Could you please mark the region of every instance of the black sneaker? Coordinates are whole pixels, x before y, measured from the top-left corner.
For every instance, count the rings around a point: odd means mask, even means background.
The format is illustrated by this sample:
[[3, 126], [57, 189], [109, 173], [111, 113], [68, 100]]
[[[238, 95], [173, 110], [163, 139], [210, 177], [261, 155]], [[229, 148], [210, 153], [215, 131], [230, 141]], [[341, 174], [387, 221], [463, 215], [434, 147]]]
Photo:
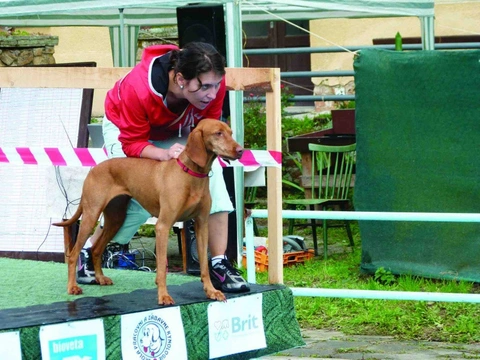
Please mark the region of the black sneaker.
[[225, 292], [245, 292], [250, 290], [250, 289], [247, 283], [241, 276], [237, 269], [236, 269], [230, 264], [228, 260], [224, 259], [215, 264], [210, 266], [210, 276], [213, 284], [216, 289]]
[[77, 276], [77, 282], [83, 284], [96, 284], [95, 275], [93, 267], [93, 262], [92, 258], [91, 249], [87, 248], [88, 249], [82, 249], [79, 255], [78, 263]]

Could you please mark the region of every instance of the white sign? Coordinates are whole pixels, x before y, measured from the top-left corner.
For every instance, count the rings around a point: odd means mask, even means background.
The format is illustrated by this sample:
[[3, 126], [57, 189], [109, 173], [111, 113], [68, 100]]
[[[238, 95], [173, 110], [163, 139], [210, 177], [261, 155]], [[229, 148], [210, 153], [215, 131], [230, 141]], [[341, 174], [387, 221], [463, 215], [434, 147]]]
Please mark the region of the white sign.
[[142, 360], [159, 359], [188, 360], [183, 324], [179, 306], [167, 308], [130, 314], [122, 315], [121, 320], [121, 335], [122, 357], [129, 360], [138, 359]]
[[13, 332], [8, 332], [0, 333], [0, 347], [2, 354], [2, 359], [15, 360], [22, 360], [20, 337], [18, 330]]
[[208, 309], [209, 343], [209, 358], [214, 358], [267, 347], [266, 343], [263, 320], [262, 303], [262, 293], [248, 296], [230, 299], [226, 302], [214, 302], [209, 304]]
[[105, 360], [105, 339], [103, 323], [103, 319], [92, 319], [94, 320], [79, 321], [43, 326], [40, 329], [40, 342], [41, 346], [42, 360]]

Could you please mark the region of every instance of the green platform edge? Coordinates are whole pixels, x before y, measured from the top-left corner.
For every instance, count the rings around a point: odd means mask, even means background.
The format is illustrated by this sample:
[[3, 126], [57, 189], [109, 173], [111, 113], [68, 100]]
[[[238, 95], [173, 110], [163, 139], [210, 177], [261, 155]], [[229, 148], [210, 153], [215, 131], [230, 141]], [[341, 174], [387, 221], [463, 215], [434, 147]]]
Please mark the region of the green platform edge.
[[[261, 292], [263, 297], [263, 319], [267, 348], [225, 356], [218, 359], [250, 359], [272, 354], [285, 350], [305, 345], [296, 316], [292, 291], [287, 287], [281, 285], [278, 289]], [[208, 324], [207, 309], [210, 301], [179, 306], [184, 327], [188, 356], [189, 360], [204, 360], [209, 358]], [[5, 290], [4, 285], [16, 287], [17, 294], [27, 295], [29, 290], [21, 288], [21, 278], [29, 278], [29, 272], [33, 271], [43, 273], [41, 269], [50, 268], [48, 280], [54, 288], [58, 286], [57, 280], [61, 279], [62, 294], [64, 294], [66, 269], [65, 264], [39, 262], [24, 260], [16, 260], [1, 258], [0, 264], [9, 266], [1, 268], [7, 269], [19, 264], [23, 267], [23, 271], [16, 272], [16, 281], [6, 280], [0, 282], [0, 289]], [[101, 317], [104, 323], [106, 360], [121, 360], [121, 315]], [[40, 325], [21, 328], [1, 330], [0, 332], [19, 331], [22, 350], [22, 358], [30, 360], [41, 359], [41, 351], [39, 339]], [[154, 288], [153, 279], [154, 275], [135, 271], [107, 270], [106, 272], [109, 276], [121, 273], [122, 280], [128, 281], [128, 277], [146, 278], [145, 283]], [[170, 274], [169, 277], [178, 279], [180, 283], [192, 281], [191, 279], [184, 279], [184, 276]], [[93, 286], [91, 292], [100, 288]], [[56, 301], [62, 301], [62, 295]]]

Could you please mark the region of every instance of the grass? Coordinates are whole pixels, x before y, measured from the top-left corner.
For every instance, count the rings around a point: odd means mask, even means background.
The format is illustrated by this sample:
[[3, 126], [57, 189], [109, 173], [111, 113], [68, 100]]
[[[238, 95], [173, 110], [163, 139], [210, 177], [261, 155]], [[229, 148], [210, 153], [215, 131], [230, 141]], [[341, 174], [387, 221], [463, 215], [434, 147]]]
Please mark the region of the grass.
[[[352, 335], [381, 335], [393, 336], [399, 339], [408, 339], [451, 342], [456, 343], [474, 343], [480, 341], [480, 307], [476, 304], [439, 302], [351, 299], [304, 297], [295, 297], [295, 306], [298, 320], [302, 328], [335, 330]], [[296, 287], [327, 288], [370, 290], [420, 291], [431, 292], [464, 293], [476, 292], [475, 284], [462, 281], [436, 280], [406, 275], [396, 276], [381, 268], [374, 276], [360, 273], [361, 242], [357, 223], [353, 222], [352, 229], [354, 233], [355, 247], [353, 253], [348, 245], [346, 234], [344, 228], [333, 228], [329, 230], [329, 248], [340, 250], [330, 255], [327, 261], [323, 261], [323, 255], [298, 266], [284, 268], [284, 282], [287, 286]], [[268, 283], [268, 273], [257, 273], [257, 283]], [[311, 238], [307, 229], [303, 235], [306, 239]], [[319, 246], [321, 250], [321, 239]]]

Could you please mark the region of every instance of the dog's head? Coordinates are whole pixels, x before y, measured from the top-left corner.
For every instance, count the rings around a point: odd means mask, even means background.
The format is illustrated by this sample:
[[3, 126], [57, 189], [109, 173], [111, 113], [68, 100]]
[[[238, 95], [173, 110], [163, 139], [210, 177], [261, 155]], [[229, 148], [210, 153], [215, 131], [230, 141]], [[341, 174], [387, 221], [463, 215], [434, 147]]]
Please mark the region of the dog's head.
[[203, 168], [210, 164], [217, 155], [226, 160], [235, 160], [240, 159], [243, 154], [244, 149], [232, 138], [232, 131], [227, 124], [221, 121], [213, 119], [202, 119], [190, 134], [185, 149], [185, 151], [188, 157], [199, 166]]
[[161, 344], [164, 339], [161, 338], [159, 329], [154, 325], [147, 325], [144, 329], [141, 337], [140, 342], [143, 347], [145, 353], [149, 352], [150, 353], [155, 353], [160, 348]]

